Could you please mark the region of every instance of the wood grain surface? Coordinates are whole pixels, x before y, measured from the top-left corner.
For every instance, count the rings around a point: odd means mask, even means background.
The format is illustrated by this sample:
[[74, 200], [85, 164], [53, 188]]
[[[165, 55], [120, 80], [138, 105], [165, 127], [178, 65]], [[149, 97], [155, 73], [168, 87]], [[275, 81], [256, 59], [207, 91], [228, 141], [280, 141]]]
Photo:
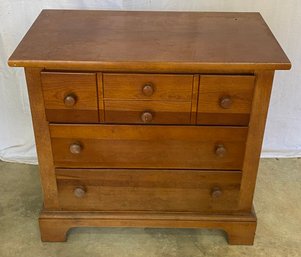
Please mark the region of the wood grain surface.
[[289, 69], [291, 65], [288, 59], [270, 30], [259, 13], [170, 12], [100, 11], [77, 10], [43, 10], [8, 61], [10, 66], [24, 66], [50, 68], [86, 69], [136, 71], [192, 72], [197, 73], [203, 68], [208, 69], [252, 69]]
[[[121, 100], [125, 99], [140, 100], [154, 100], [187, 101], [191, 101], [192, 94], [193, 76], [191, 75], [183, 75], [167, 74], [163, 75], [155, 74], [108, 74], [103, 74], [104, 94], [105, 99], [115, 99]], [[150, 84], [153, 89], [153, 93], [149, 96], [143, 94], [143, 88], [146, 84]]]
[[[76, 167], [119, 168], [150, 168], [201, 169], [219, 169], [238, 170], [242, 168], [246, 138], [247, 134], [247, 128], [239, 127], [217, 127], [177, 126], [113, 125], [50, 125], [50, 127], [55, 167]], [[78, 144], [82, 146], [82, 151], [78, 154], [72, 154], [69, 149], [71, 144]], [[223, 156], [217, 156], [216, 151], [218, 145], [224, 145], [226, 152]]]
[[[41, 72], [42, 87], [47, 120], [51, 122], [68, 122], [89, 123], [98, 122], [98, 107], [97, 92], [96, 73], [79, 73], [57, 72]], [[73, 105], [66, 105], [64, 101], [67, 96], [73, 97], [75, 101]]]
[[[110, 123], [134, 123], [157, 124], [190, 124], [191, 122], [190, 118], [191, 112], [191, 102], [175, 101], [123, 101], [105, 101], [104, 105], [105, 107], [105, 122]], [[151, 120], [147, 122], [143, 122], [141, 117], [145, 112], [149, 112], [152, 116]]]
[[31, 110], [32, 120], [34, 132], [36, 149], [37, 149], [37, 154], [43, 194], [43, 198], [44, 208], [47, 210], [51, 210], [58, 209], [58, 204], [57, 186], [54, 167], [52, 151], [51, 146], [51, 141], [49, 129], [49, 124], [46, 119], [45, 107], [43, 97], [41, 82], [41, 69], [35, 68], [26, 68], [25, 71], [27, 85]]
[[252, 207], [258, 169], [266, 122], [273, 81], [274, 77], [274, 71], [264, 71], [256, 74], [257, 78], [250, 120], [249, 129], [246, 145], [245, 157], [243, 167], [243, 175], [241, 188], [240, 195], [240, 209], [246, 211], [250, 211]]
[[[249, 115], [251, 111], [252, 102], [255, 83], [255, 76], [247, 75], [244, 76], [240, 75], [201, 75], [200, 78], [197, 120], [197, 124], [212, 125], [248, 125], [249, 120]], [[223, 108], [222, 101], [225, 97], [231, 102], [227, 108]]]
[[[61, 169], [57, 169], [56, 174], [58, 185], [59, 199], [61, 210], [92, 211], [98, 210], [105, 211], [142, 211], [170, 211], [205, 212], [209, 213], [214, 211], [218, 212], [223, 211], [229, 212], [237, 209], [241, 176], [241, 172], [235, 171], [202, 171], [180, 170], [125, 170], [119, 169], [115, 170]], [[75, 195], [74, 190], [79, 187], [84, 188], [85, 192], [81, 197]], [[220, 197], [213, 197], [212, 192], [215, 187], [222, 191]]]
[[199, 213], [171, 212], [123, 212], [99, 212], [95, 211], [91, 212], [74, 212], [42, 211], [39, 219], [42, 241], [53, 242], [61, 242], [66, 241], [68, 229], [75, 227], [131, 227], [174, 228], [194, 228], [221, 229], [226, 232], [229, 244], [242, 245], [252, 245], [254, 241], [257, 219], [254, 212], [243, 214], [230, 215], [212, 214], [208, 215]]

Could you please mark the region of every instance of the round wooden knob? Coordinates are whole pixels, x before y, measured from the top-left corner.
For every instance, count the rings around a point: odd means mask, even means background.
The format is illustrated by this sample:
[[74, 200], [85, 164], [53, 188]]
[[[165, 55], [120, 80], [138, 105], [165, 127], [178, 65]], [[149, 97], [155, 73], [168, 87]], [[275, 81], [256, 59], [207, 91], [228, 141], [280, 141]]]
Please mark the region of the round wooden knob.
[[218, 187], [214, 187], [213, 189], [212, 187], [211, 193], [211, 197], [214, 198], [219, 198], [222, 194], [222, 192], [220, 188]]
[[70, 107], [74, 106], [76, 103], [76, 96], [72, 94], [69, 95], [68, 95], [64, 98], [64, 102], [65, 106]]
[[86, 191], [84, 187], [76, 187], [73, 192], [74, 192], [74, 194], [76, 197], [81, 198], [85, 195]]
[[153, 116], [151, 112], [145, 112], [141, 115], [141, 119], [144, 123], [151, 122], [153, 118]]
[[79, 154], [82, 150], [82, 146], [78, 143], [74, 143], [72, 144], [71, 144], [69, 148], [71, 153], [74, 154]]
[[219, 144], [216, 146], [215, 153], [218, 157], [223, 157], [226, 153], [227, 151], [224, 145], [223, 144]]
[[220, 107], [221, 107], [225, 109], [229, 109], [231, 106], [233, 102], [230, 96], [224, 96], [220, 98], [220, 103], [219, 101]]
[[142, 88], [142, 93], [146, 96], [151, 96], [154, 92], [154, 88], [152, 84], [153, 83], [146, 83]]

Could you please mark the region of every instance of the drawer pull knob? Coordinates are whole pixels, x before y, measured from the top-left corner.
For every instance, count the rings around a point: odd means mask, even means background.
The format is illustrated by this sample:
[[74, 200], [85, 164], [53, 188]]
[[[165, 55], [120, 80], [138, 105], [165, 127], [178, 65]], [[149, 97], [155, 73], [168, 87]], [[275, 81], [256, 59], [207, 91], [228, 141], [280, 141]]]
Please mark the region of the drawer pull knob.
[[79, 154], [82, 150], [82, 146], [78, 143], [74, 143], [72, 144], [71, 144], [69, 148], [71, 153], [74, 154]]
[[151, 122], [153, 118], [153, 116], [151, 112], [144, 112], [141, 116], [141, 120], [145, 123]]
[[214, 187], [213, 189], [212, 187], [211, 193], [211, 197], [214, 198], [219, 198], [222, 194], [222, 192], [220, 188], [218, 187]]
[[64, 98], [64, 102], [65, 106], [70, 107], [74, 106], [76, 103], [76, 96], [72, 94], [69, 95], [68, 95]]
[[215, 153], [218, 157], [224, 157], [225, 153], [226, 155], [227, 150], [223, 144], [219, 144], [216, 146]]
[[152, 84], [153, 83], [146, 83], [142, 88], [142, 93], [146, 96], [152, 96], [154, 92], [154, 88]]
[[86, 191], [84, 187], [76, 187], [73, 192], [76, 197], [81, 198], [85, 195]]
[[224, 96], [220, 98], [220, 107], [224, 108], [225, 109], [229, 109], [231, 106], [233, 102], [230, 96]]

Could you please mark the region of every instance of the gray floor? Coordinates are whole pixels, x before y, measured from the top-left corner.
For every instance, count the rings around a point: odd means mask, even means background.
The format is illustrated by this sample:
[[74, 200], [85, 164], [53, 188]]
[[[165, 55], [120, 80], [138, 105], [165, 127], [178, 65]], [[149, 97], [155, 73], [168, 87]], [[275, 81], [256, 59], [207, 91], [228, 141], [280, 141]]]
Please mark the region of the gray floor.
[[255, 197], [255, 206], [258, 218], [258, 224], [255, 242], [254, 246], [228, 246], [222, 231], [212, 230], [174, 229], [146, 229], [104, 228], [82, 228], [72, 229], [66, 243], [40, 243], [37, 219], [42, 204], [41, 191], [37, 166], [5, 163], [0, 161], [0, 257], [18, 256], [43, 257], [61, 256], [68, 257], [86, 256], [90, 257], [99, 256], [121, 257], [126, 256], [143, 256], [147, 257], [160, 256], [168, 257], [227, 256], [246, 256], [253, 257], [257, 256], [288, 257], [301, 256], [301, 159], [265, 159], [261, 162]]

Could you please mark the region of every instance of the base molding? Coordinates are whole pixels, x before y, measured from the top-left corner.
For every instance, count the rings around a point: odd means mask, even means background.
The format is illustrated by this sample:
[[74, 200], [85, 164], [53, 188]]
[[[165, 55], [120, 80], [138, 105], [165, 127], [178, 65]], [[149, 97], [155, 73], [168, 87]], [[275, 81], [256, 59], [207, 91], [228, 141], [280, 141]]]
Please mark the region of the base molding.
[[43, 210], [40, 215], [39, 220], [41, 236], [41, 240], [45, 242], [62, 242], [67, 240], [67, 233], [71, 228], [78, 227], [141, 227], [164, 228], [195, 228], [218, 229], [224, 230], [227, 233], [228, 243], [232, 245], [252, 245], [254, 241], [257, 219], [254, 211], [248, 214], [211, 215], [192, 213], [175, 213], [141, 212], [77, 212], [55, 211], [49, 211]]

